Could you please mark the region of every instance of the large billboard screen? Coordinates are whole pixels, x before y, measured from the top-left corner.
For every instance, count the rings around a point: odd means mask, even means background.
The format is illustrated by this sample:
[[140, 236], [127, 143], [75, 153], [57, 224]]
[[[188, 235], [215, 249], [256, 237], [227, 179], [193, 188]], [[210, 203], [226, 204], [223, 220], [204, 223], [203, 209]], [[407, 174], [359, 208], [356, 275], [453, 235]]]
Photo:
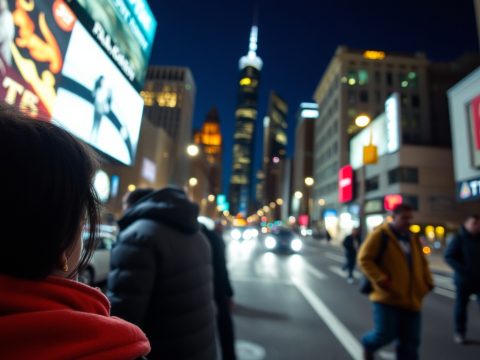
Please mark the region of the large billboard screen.
[[[64, 0], [0, 0], [0, 100], [26, 110], [35, 116], [56, 122], [102, 152], [127, 165], [133, 164], [139, 135], [143, 108], [143, 103], [138, 91], [116, 59], [106, 52], [105, 46], [77, 19], [77, 15]], [[118, 3], [119, 0], [105, 0], [98, 3]], [[124, 0], [132, 4], [136, 2]]]
[[82, 23], [126, 76], [138, 90], [142, 90], [146, 70], [152, 47], [157, 24], [146, 0], [66, 0]]
[[136, 147], [140, 130], [143, 101], [140, 95], [128, 82], [119, 70], [108, 57], [104, 56], [102, 50], [81, 24], [77, 22], [73, 30], [69, 47], [65, 56], [65, 61], [60, 82], [58, 86], [57, 99], [53, 114], [53, 121], [60, 124], [69, 131], [98, 149], [125, 164], [129, 165], [134, 162]]

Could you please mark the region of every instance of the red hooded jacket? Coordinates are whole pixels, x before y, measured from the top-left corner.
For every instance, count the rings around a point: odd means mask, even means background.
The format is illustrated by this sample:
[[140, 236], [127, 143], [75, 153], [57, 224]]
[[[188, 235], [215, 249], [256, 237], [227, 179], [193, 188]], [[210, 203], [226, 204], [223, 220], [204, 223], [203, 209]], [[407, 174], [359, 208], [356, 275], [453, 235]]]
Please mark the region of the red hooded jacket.
[[109, 315], [110, 305], [106, 297], [98, 290], [72, 280], [51, 276], [41, 282], [0, 275], [0, 359], [42, 359], [59, 360], [74, 359], [91, 360], [95, 359], [110, 360], [132, 360], [147, 354], [151, 349], [146, 337], [138, 327], [123, 320]]

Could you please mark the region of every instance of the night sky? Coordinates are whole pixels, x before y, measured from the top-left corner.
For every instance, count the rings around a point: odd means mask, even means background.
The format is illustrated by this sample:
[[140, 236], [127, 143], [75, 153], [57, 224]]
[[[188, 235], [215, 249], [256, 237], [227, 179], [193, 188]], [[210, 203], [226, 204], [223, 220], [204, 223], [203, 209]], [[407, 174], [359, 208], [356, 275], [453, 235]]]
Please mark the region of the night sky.
[[[269, 92], [275, 89], [289, 104], [289, 138], [288, 155], [292, 156], [296, 113], [300, 102], [311, 101], [314, 91], [338, 45], [346, 45], [353, 48], [409, 52], [425, 52], [430, 60], [445, 61], [454, 59], [466, 51], [478, 51], [478, 47], [473, 0], [428, 1], [424, 0], [381, 1], [311, 0], [259, 0], [259, 41], [257, 54], [263, 59], [264, 66], [261, 74], [259, 120], [265, 116]], [[247, 53], [249, 34], [253, 18], [254, 1], [202, 0], [148, 0], [159, 24], [151, 58], [151, 64], [186, 66], [192, 70], [197, 89], [193, 124], [196, 129], [201, 126], [209, 109], [215, 105], [219, 110], [224, 141], [224, 191], [227, 191], [231, 168], [239, 58]], [[256, 134], [255, 168], [259, 167], [261, 156], [261, 131]]]

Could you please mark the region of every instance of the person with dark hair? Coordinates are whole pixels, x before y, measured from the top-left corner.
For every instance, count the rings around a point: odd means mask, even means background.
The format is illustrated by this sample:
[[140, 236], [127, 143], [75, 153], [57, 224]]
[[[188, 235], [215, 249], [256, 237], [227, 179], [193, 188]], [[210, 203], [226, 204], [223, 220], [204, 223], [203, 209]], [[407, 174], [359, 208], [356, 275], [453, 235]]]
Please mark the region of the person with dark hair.
[[112, 313], [136, 324], [144, 330], [151, 343], [152, 351], [149, 355], [149, 360], [166, 359], [214, 360], [216, 356], [215, 321], [215, 308], [213, 298], [213, 275], [211, 250], [208, 242], [202, 234], [197, 219], [199, 210], [197, 205], [189, 201], [184, 191], [176, 188], [165, 188], [141, 197], [127, 210], [119, 221], [120, 233], [112, 251], [111, 268], [107, 283], [108, 290], [107, 294], [112, 304]]
[[[418, 348], [420, 344], [421, 311], [422, 301], [426, 294], [433, 289], [433, 280], [420, 243], [410, 236], [409, 230], [413, 216], [413, 209], [409, 205], [401, 204], [393, 209], [392, 222], [383, 224], [373, 231], [361, 245], [358, 256], [358, 262], [360, 267], [373, 286], [373, 290], [369, 296], [373, 306], [374, 329], [363, 336], [362, 341], [364, 349], [364, 359], [370, 360], [374, 358], [374, 352], [393, 341], [397, 341], [396, 351], [398, 360], [418, 360]], [[382, 253], [381, 259], [377, 258]]]
[[[96, 247], [96, 231], [99, 215], [97, 196], [93, 188], [93, 180], [96, 164], [89, 150], [67, 132], [51, 123], [33, 119], [5, 105], [0, 105], [0, 151], [2, 170], [6, 175], [0, 177], [0, 187], [5, 190], [1, 200], [9, 206], [0, 219], [1, 234], [0, 269], [0, 352], [2, 359], [135, 359], [148, 353], [150, 348], [148, 340], [139, 328], [109, 314], [110, 305], [107, 299], [100, 291], [76, 281], [78, 273], [86, 266]], [[86, 221], [90, 229], [88, 240], [84, 249], [81, 235]], [[15, 226], [21, 220], [21, 227]]]
[[479, 215], [471, 215], [465, 221], [459, 232], [455, 236], [448, 245], [444, 255], [446, 262], [453, 268], [455, 273], [454, 278], [456, 289], [456, 297], [454, 309], [454, 342], [458, 344], [466, 344], [467, 316], [467, 308], [471, 295], [476, 294], [478, 304], [480, 305], [480, 219]]
[[357, 228], [353, 228], [351, 234], [346, 236], [343, 242], [343, 244], [345, 251], [345, 259], [346, 257], [345, 269], [347, 270], [348, 274], [347, 282], [351, 285], [354, 281], [354, 277], [353, 275], [356, 263], [357, 252], [359, 248], [361, 243], [360, 232], [360, 228], [356, 227]]
[[199, 222], [202, 223], [201, 227], [203, 233], [209, 241], [212, 251], [212, 255], [214, 275], [214, 296], [217, 312], [217, 329], [219, 337], [222, 354], [222, 360], [236, 360], [235, 347], [234, 329], [231, 311], [233, 304], [233, 290], [230, 281], [226, 263], [225, 250], [225, 244], [223, 239], [219, 221], [217, 223], [199, 218]]

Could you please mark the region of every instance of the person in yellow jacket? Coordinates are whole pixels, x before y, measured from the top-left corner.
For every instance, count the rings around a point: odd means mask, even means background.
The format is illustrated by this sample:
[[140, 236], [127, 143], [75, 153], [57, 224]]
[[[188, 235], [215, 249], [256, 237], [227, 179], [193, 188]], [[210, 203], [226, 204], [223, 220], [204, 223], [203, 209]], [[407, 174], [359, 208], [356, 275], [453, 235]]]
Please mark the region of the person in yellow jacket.
[[[397, 341], [397, 360], [418, 360], [418, 348], [420, 344], [421, 311], [422, 301], [426, 294], [433, 289], [433, 280], [419, 241], [411, 238], [409, 230], [413, 216], [411, 207], [405, 203], [394, 207], [392, 222], [383, 224], [373, 231], [361, 245], [358, 256], [358, 263], [361, 269], [371, 282], [374, 290], [368, 295], [373, 305], [374, 329], [366, 333], [362, 338], [362, 342], [364, 349], [364, 359], [368, 360], [373, 359], [374, 352], [395, 340]], [[381, 250], [382, 242], [386, 242], [383, 253]]]

